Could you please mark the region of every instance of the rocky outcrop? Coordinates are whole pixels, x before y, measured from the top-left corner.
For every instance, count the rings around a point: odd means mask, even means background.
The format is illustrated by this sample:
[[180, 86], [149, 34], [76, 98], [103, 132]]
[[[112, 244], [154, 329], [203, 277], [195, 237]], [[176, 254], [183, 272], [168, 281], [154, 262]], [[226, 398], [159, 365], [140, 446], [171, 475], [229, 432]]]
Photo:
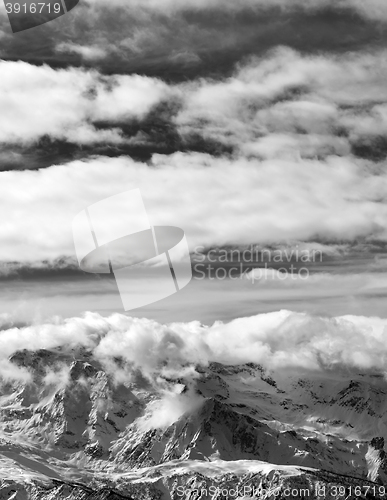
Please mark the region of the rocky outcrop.
[[368, 473], [367, 474], [367, 478], [372, 481], [377, 482], [380, 484], [387, 484], [387, 455], [384, 449], [385, 442], [383, 437], [376, 437], [371, 440], [365, 458], [366, 460]]
[[94, 489], [81, 485], [54, 481], [48, 484], [40, 484], [36, 482], [30, 483], [19, 483], [3, 481], [0, 485], [0, 500], [81, 500], [134, 500], [133, 498], [113, 490], [104, 488], [98, 489]]
[[195, 412], [183, 416], [176, 422], [164, 430], [153, 430], [142, 433], [135, 423], [130, 426], [125, 434], [114, 443], [111, 454], [111, 460], [123, 467], [143, 467], [155, 465], [174, 460], [259, 460], [279, 465], [288, 464], [342, 471], [351, 471], [365, 477], [366, 470], [364, 458], [358, 453], [357, 469], [352, 443], [340, 442], [340, 449], [333, 449], [338, 444], [310, 437], [303, 437], [293, 430], [280, 432], [261, 422], [216, 399], [210, 398]]

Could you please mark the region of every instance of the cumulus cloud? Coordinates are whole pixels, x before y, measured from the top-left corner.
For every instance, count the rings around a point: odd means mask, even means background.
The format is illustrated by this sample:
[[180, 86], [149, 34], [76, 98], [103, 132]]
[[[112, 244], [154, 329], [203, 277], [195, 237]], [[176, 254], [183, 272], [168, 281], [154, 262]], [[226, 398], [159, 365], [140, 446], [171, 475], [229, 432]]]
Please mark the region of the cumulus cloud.
[[126, 119], [142, 118], [151, 110], [153, 106], [168, 95], [168, 86], [159, 80], [138, 76], [114, 75], [110, 77], [103, 76], [97, 72], [71, 68], [67, 69], [55, 70], [47, 66], [37, 67], [21, 61], [15, 62], [0, 61], [0, 70], [2, 77], [0, 85], [0, 104], [2, 111], [0, 119], [0, 143], [16, 143], [29, 144], [44, 136], [76, 143], [87, 144], [99, 142], [118, 143], [124, 141], [120, 130], [112, 124], [109, 129], [98, 129], [94, 124], [99, 121], [115, 122]]
[[[0, 143], [30, 147], [44, 137], [80, 145], [104, 144], [129, 148], [134, 146], [150, 148], [165, 140], [169, 148], [185, 148], [199, 139], [206, 145], [218, 145], [233, 152], [234, 157], [291, 160], [325, 158], [336, 156], [349, 158], [364, 143], [368, 149], [368, 156], [383, 157], [383, 146], [372, 147], [387, 128], [387, 114], [383, 103], [387, 98], [385, 83], [387, 76], [386, 54], [382, 51], [375, 54], [357, 53], [335, 56], [330, 55], [306, 56], [288, 48], [283, 47], [272, 51], [262, 58], [255, 58], [237, 68], [231, 77], [218, 80], [201, 79], [177, 85], [169, 85], [159, 79], [133, 75], [118, 75], [104, 76], [96, 71], [87, 71], [74, 68], [55, 70], [46, 66], [38, 67], [21, 62], [0, 62], [3, 77], [0, 86], [0, 101], [3, 111], [0, 121]], [[142, 130], [141, 126], [156, 107], [162, 105], [169, 111], [163, 114], [163, 126], [174, 131], [173, 139], [161, 138], [157, 132], [153, 139], [152, 127]], [[11, 162], [16, 160], [5, 156], [4, 161]], [[134, 123], [140, 124], [138, 129], [132, 127]]]
[[183, 135], [200, 134], [207, 140], [211, 139], [232, 146], [245, 155], [256, 155], [263, 158], [278, 157], [317, 157], [333, 155], [348, 156], [351, 151], [351, 146], [363, 136], [379, 136], [386, 127], [384, 105], [379, 104], [387, 99], [385, 84], [387, 73], [386, 57], [383, 51], [372, 55], [365, 53], [354, 53], [341, 56], [323, 55], [306, 56], [288, 48], [282, 47], [272, 51], [263, 58], [252, 60], [238, 69], [232, 77], [221, 81], [205, 81], [191, 82], [186, 86], [182, 108], [176, 117], [178, 128]]
[[[120, 358], [133, 369], [138, 369], [151, 380], [163, 387], [163, 380], [174, 378], [176, 386], [172, 389], [165, 386], [165, 414], [170, 416], [174, 401], [178, 402], [177, 412], [198, 401], [188, 401], [189, 392], [184, 394], [178, 380], [183, 377], [192, 382], [199, 377], [194, 366], [217, 362], [228, 365], [248, 363], [258, 363], [270, 370], [286, 370], [339, 371], [343, 370], [385, 373], [387, 357], [385, 341], [387, 319], [347, 316], [333, 318], [321, 317], [284, 310], [245, 318], [239, 318], [227, 323], [217, 321], [211, 326], [202, 325], [198, 322], [162, 324], [150, 320], [133, 318], [118, 314], [103, 318], [97, 314], [88, 313], [82, 318], [75, 318], [6, 330], [0, 333], [0, 347], [1, 359], [5, 361], [11, 354], [21, 349], [33, 350], [47, 348], [73, 349], [82, 346], [91, 351], [94, 359], [104, 363], [114, 374], [115, 359]], [[0, 366], [4, 366], [5, 376], [9, 365], [2, 362]]]
[[[236, 154], [263, 158], [348, 156], [359, 140], [380, 136], [387, 127], [387, 115], [384, 103], [387, 99], [385, 83], [387, 76], [386, 51], [381, 51], [371, 54], [364, 52], [339, 55], [319, 55], [307, 56], [285, 47], [280, 47], [261, 58], [253, 58], [249, 62], [239, 66], [230, 78], [216, 80], [200, 79], [177, 85], [169, 85], [161, 80], [137, 75], [118, 75], [104, 76], [96, 71], [87, 71], [74, 68], [55, 70], [46, 66], [38, 67], [21, 62], [1, 62], [0, 67], [3, 77], [0, 86], [0, 102], [3, 111], [0, 121], [0, 142], [31, 143], [46, 135], [52, 138], [82, 144], [102, 142], [115, 144], [136, 142], [136, 135], [126, 137], [121, 125], [143, 120], [155, 107], [163, 103], [170, 109], [170, 123], [188, 144], [192, 136], [231, 147]], [[83, 51], [84, 47], [68, 43], [60, 45], [60, 50]], [[91, 48], [84, 57], [99, 56]], [[152, 140], [140, 134], [139, 143]]]

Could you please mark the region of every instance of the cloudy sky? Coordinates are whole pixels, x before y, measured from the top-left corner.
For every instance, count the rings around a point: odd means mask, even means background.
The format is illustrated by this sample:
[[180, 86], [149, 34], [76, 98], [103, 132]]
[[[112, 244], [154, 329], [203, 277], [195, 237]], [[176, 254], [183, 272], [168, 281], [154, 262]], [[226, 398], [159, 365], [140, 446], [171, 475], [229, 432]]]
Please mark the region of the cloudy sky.
[[[183, 227], [196, 265], [200, 263], [205, 252], [212, 251], [204, 266], [196, 266], [192, 283], [172, 297], [129, 314], [165, 322], [198, 320], [206, 323], [283, 309], [325, 316], [361, 315], [387, 317], [387, 172], [387, 4], [381, 0], [187, 0], [80, 0], [80, 4], [65, 16], [43, 26], [13, 35], [4, 8], [0, 7], [0, 313], [11, 314], [15, 321], [42, 321], [54, 316], [71, 317], [91, 310], [105, 316], [123, 309], [114, 279], [80, 272], [76, 261], [72, 233], [72, 218], [90, 204], [123, 191], [140, 188], [152, 224]], [[262, 251], [317, 251], [317, 257], [301, 262], [293, 254], [283, 262], [260, 258], [243, 264], [243, 276], [212, 279], [216, 268], [231, 268], [235, 260], [221, 261], [221, 250], [252, 248]], [[286, 276], [291, 263], [296, 266], [296, 276]], [[298, 274], [300, 267], [307, 268], [307, 280]], [[264, 265], [280, 271], [259, 272]]]

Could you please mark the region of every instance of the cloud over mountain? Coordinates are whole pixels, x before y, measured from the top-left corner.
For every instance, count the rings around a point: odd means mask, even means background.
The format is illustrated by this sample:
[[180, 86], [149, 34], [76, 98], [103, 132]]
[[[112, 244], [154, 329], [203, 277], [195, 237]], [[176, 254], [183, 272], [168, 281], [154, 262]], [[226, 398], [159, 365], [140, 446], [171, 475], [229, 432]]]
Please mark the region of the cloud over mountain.
[[119, 314], [105, 318], [96, 313], [86, 313], [83, 318], [56, 319], [51, 322], [26, 326], [5, 328], [0, 335], [0, 344], [2, 376], [6, 375], [8, 367], [6, 360], [17, 351], [24, 349], [31, 351], [60, 348], [71, 352], [82, 347], [92, 352], [94, 358], [103, 363], [106, 369], [119, 379], [125, 378], [125, 362], [131, 369], [138, 368], [147, 377], [157, 383], [157, 377], [177, 380], [182, 377], [195, 378], [195, 366], [216, 362], [228, 365], [237, 365], [247, 363], [259, 363], [267, 369], [279, 371], [286, 370], [335, 372], [337, 376], [341, 370], [357, 371], [384, 374], [387, 356], [384, 339], [387, 323], [386, 319], [351, 316], [327, 318], [287, 311], [280, 311], [243, 318], [239, 318], [227, 323], [217, 321], [211, 326], [205, 326], [198, 322], [162, 324], [147, 319], [133, 318]]

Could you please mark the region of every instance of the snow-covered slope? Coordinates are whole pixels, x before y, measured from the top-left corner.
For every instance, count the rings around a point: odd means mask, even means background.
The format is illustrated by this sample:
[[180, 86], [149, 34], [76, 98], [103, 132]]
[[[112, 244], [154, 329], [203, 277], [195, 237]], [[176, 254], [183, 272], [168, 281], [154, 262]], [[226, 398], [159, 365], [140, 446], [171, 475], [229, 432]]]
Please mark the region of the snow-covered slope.
[[[294, 488], [309, 488], [310, 495], [315, 495], [318, 488], [334, 484], [347, 487], [347, 499], [352, 487], [363, 485], [365, 489], [375, 488], [384, 482], [387, 469], [384, 448], [387, 384], [383, 377], [363, 373], [359, 374], [335, 372], [314, 373], [269, 372], [259, 365], [250, 364], [229, 366], [213, 363], [208, 366], [197, 366], [194, 374], [189, 369], [186, 376], [159, 377], [157, 384], [135, 368], [120, 379], [114, 378], [85, 350], [66, 352], [59, 350], [21, 351], [11, 357], [12, 364], [29, 369], [31, 380], [22, 382], [2, 381], [0, 404], [0, 499], [116, 499], [120, 498], [149, 499], [202, 498], [190, 495], [189, 491], [213, 487], [213, 498], [221, 498], [220, 489], [259, 487], [271, 492]], [[332, 492], [325, 491], [325, 498], [336, 498]], [[379, 490], [376, 498], [384, 498]]]

